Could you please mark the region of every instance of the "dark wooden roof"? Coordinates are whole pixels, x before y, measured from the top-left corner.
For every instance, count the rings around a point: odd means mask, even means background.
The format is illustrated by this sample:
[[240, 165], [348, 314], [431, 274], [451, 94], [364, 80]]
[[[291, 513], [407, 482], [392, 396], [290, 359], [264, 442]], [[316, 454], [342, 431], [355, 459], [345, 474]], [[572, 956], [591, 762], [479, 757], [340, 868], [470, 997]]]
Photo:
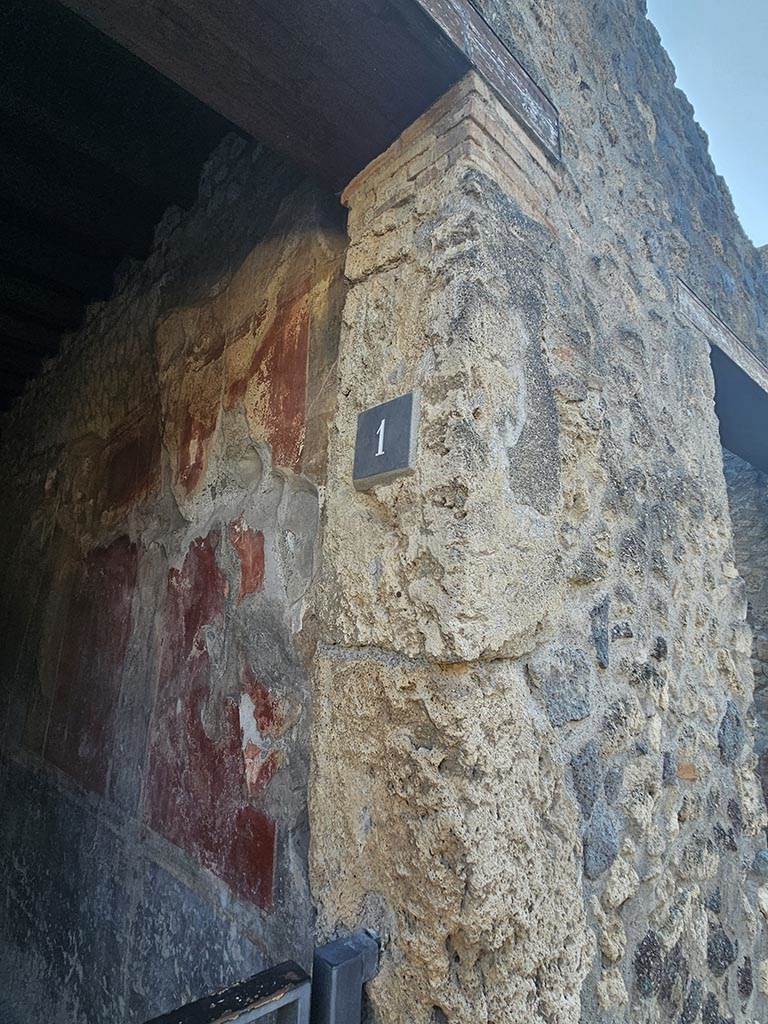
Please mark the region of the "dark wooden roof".
[[56, 353], [60, 332], [78, 324], [87, 302], [109, 295], [115, 267], [124, 256], [145, 256], [156, 222], [170, 203], [187, 204], [193, 200], [202, 163], [230, 127], [226, 120], [54, 0], [5, 0], [0, 37], [0, 123], [3, 141], [0, 156], [0, 408], [7, 407], [45, 357]]

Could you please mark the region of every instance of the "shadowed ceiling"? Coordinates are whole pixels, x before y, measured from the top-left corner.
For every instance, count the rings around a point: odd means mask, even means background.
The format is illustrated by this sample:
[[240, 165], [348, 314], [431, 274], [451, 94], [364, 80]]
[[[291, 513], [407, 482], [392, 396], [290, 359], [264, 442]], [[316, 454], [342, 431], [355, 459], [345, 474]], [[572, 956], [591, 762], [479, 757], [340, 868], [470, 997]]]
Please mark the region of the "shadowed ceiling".
[[56, 353], [61, 332], [78, 325], [87, 302], [109, 296], [115, 267], [125, 256], [144, 257], [148, 251], [155, 225], [169, 204], [187, 205], [193, 200], [202, 163], [231, 126], [217, 114], [54, 0], [5, 0], [0, 38], [0, 119], [2, 135], [0, 162], [0, 408], [7, 408], [45, 358]]

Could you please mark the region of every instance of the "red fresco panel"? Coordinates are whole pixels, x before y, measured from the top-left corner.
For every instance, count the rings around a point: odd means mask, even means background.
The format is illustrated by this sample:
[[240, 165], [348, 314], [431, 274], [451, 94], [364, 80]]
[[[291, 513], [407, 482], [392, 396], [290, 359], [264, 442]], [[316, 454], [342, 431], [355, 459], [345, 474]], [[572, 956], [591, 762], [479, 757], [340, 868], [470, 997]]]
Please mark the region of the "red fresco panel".
[[252, 530], [242, 516], [229, 525], [228, 532], [230, 542], [239, 558], [241, 569], [241, 579], [238, 597], [238, 604], [247, 596], [261, 590], [263, 585], [265, 565], [264, 544], [264, 536], [262, 532]]
[[257, 410], [272, 450], [275, 464], [292, 468], [299, 467], [304, 438], [307, 372], [310, 321], [307, 292], [309, 287], [307, 282], [302, 292], [295, 298], [281, 303], [259, 346], [254, 353], [246, 373], [232, 381], [228, 388], [227, 406], [231, 407], [245, 398], [252, 382], [260, 385], [257, 392], [265, 395], [265, 408]]
[[272, 904], [276, 825], [266, 814], [247, 803], [244, 753], [237, 700], [219, 693], [213, 685], [211, 660], [204, 640], [208, 631], [224, 631], [228, 583], [215, 558], [221, 535], [216, 531], [192, 543], [181, 569], [169, 571], [165, 616], [161, 626], [162, 654], [149, 766], [146, 815], [151, 826], [227, 883], [238, 896], [265, 909]]
[[95, 549], [88, 554], [79, 568], [63, 628], [54, 695], [43, 754], [47, 760], [72, 776], [85, 787], [101, 794], [105, 789], [109, 767], [115, 716], [119, 697], [121, 673], [131, 630], [131, 619], [138, 564], [138, 548], [125, 537], [119, 537], [108, 546]]

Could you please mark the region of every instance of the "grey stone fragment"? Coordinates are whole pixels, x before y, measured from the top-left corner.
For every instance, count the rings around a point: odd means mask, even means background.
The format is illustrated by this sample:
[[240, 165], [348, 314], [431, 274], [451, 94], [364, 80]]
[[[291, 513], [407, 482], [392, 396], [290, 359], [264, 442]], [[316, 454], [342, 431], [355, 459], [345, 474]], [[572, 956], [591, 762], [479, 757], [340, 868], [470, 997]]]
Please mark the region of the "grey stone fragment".
[[705, 906], [714, 914], [719, 915], [722, 910], [722, 896], [721, 889], [717, 886], [705, 899]]
[[584, 652], [574, 647], [566, 646], [543, 651], [528, 667], [532, 685], [540, 690], [550, 722], [556, 727], [560, 727], [571, 721], [580, 721], [587, 717], [591, 712], [590, 691], [591, 672], [589, 662]]
[[662, 951], [655, 931], [649, 931], [637, 947], [634, 958], [634, 966], [637, 989], [641, 996], [648, 998], [657, 992], [661, 982], [663, 963]]
[[689, 975], [689, 965], [684, 955], [679, 941], [668, 954], [663, 963], [659, 993], [659, 999], [669, 1004], [679, 1003], [686, 987]]
[[611, 631], [611, 639], [613, 640], [633, 638], [634, 634], [631, 624], [627, 621], [622, 621], [613, 624]]
[[690, 983], [688, 990], [686, 994], [680, 1019], [680, 1024], [694, 1024], [699, 1014], [701, 1008], [703, 988], [702, 983], [697, 979], [693, 979]]
[[741, 806], [738, 800], [732, 798], [728, 800], [727, 810], [728, 816], [731, 823], [736, 834], [740, 834], [743, 828], [743, 818]]
[[664, 785], [671, 785], [675, 783], [677, 779], [677, 758], [674, 752], [663, 752], [662, 765], [662, 781]]
[[750, 870], [753, 875], [761, 881], [768, 881], [768, 850], [761, 850], [756, 855], [754, 859]]
[[599, 747], [595, 740], [591, 740], [576, 754], [572, 757], [571, 764], [575, 792], [584, 817], [588, 818], [591, 814], [598, 796], [602, 780]]
[[720, 1024], [721, 1020], [717, 999], [714, 994], [709, 993], [704, 1002], [702, 1013], [702, 1018], [703, 1024]]
[[608, 564], [591, 551], [582, 552], [574, 565], [570, 578], [572, 582], [583, 585], [596, 583], [605, 579], [608, 571]]
[[729, 699], [726, 710], [721, 722], [718, 733], [718, 740], [722, 761], [727, 765], [733, 765], [738, 757], [745, 742], [745, 733], [743, 724], [734, 702]]
[[591, 621], [591, 635], [595, 648], [598, 664], [603, 668], [608, 668], [610, 659], [610, 633], [608, 625], [610, 599], [607, 595], [590, 613]]
[[725, 1017], [720, 1014], [718, 1001], [714, 993], [709, 993], [705, 1001], [702, 1012], [702, 1018], [703, 1024], [735, 1024], [734, 1019]]
[[736, 960], [736, 950], [733, 943], [722, 928], [717, 927], [710, 930], [707, 943], [707, 962], [712, 973], [719, 977], [723, 975], [728, 968]]
[[651, 652], [651, 657], [658, 661], [666, 659], [668, 652], [668, 645], [666, 639], [660, 636], [655, 639], [653, 650]]
[[588, 879], [595, 880], [609, 868], [618, 854], [620, 843], [618, 828], [612, 814], [602, 802], [597, 805], [589, 822], [584, 837], [584, 854], [585, 874]]
[[604, 790], [607, 802], [612, 805], [620, 794], [623, 783], [623, 769], [619, 767], [612, 767], [606, 773], [604, 781]]
[[737, 852], [738, 848], [734, 834], [733, 829], [727, 829], [718, 823], [713, 824], [713, 834], [716, 847], [720, 853], [732, 853]]
[[752, 959], [747, 955], [737, 972], [737, 981], [739, 993], [744, 999], [749, 999], [752, 994], [754, 985]]

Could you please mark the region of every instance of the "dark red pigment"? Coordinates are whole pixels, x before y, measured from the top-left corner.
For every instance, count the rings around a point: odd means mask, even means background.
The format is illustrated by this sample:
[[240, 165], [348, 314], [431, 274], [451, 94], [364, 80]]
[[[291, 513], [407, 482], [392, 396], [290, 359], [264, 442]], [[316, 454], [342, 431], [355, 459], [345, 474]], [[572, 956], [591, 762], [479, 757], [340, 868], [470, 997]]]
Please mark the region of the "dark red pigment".
[[265, 569], [264, 536], [262, 532], [252, 530], [242, 516], [229, 525], [228, 532], [230, 542], [239, 558], [241, 570], [241, 579], [238, 597], [238, 604], [247, 596], [261, 590], [263, 586]]
[[267, 397], [267, 403], [262, 415], [275, 464], [297, 469], [300, 462], [304, 436], [309, 334], [308, 283], [305, 283], [300, 294], [280, 303], [274, 317], [244, 374], [231, 382], [227, 395], [227, 408], [231, 407], [244, 398], [252, 380], [263, 382]]
[[177, 460], [177, 476], [186, 493], [190, 494], [196, 490], [202, 478], [207, 462], [207, 446], [216, 426], [218, 409], [207, 410], [204, 415], [197, 415], [188, 408], [184, 411]]
[[272, 903], [276, 825], [266, 814], [246, 802], [246, 778], [237, 700], [218, 693], [213, 686], [211, 661], [205, 643], [205, 630], [223, 631], [228, 584], [215, 558], [220, 536], [218, 530], [192, 543], [181, 569], [169, 571], [165, 612], [160, 635], [161, 642], [160, 675], [154, 713], [147, 795], [146, 815], [152, 827], [226, 882], [238, 896], [267, 909]]
[[152, 489], [159, 479], [160, 457], [160, 440], [159, 427], [154, 417], [150, 416], [140, 421], [130, 433], [125, 433], [110, 440], [107, 448], [105, 478], [107, 507], [114, 510], [131, 504]]
[[115, 717], [119, 699], [122, 669], [132, 626], [132, 612], [139, 556], [137, 546], [126, 537], [119, 537], [109, 545], [91, 550], [79, 567], [64, 620], [53, 699], [43, 754], [47, 760], [72, 776], [87, 789], [100, 793], [105, 791], [113, 742]]

